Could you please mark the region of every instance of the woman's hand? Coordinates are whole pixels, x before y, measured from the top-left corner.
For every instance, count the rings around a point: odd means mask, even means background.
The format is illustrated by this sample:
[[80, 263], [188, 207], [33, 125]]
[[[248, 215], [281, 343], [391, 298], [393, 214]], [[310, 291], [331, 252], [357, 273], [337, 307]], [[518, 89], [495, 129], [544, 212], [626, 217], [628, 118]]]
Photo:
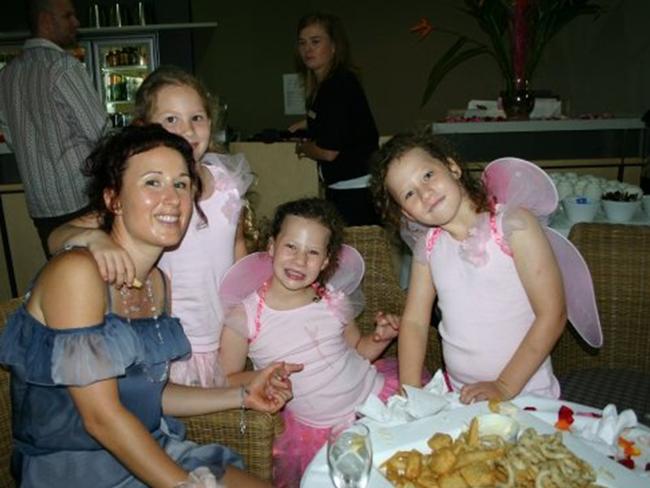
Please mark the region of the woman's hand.
[[282, 363], [275, 363], [259, 371], [248, 386], [248, 394], [244, 400], [244, 406], [258, 411], [274, 413], [281, 409], [293, 396], [290, 375], [303, 369], [303, 364], [297, 364], [281, 362]]
[[306, 151], [308, 150], [306, 145], [310, 143], [307, 139], [303, 139], [296, 143], [295, 148], [295, 153], [300, 160], [304, 157], [309, 157]]
[[509, 392], [505, 384], [499, 379], [495, 381], [479, 382], [477, 383], [466, 385], [461, 389], [460, 398], [461, 403], [468, 404], [483, 400], [497, 400], [504, 401], [516, 396]]
[[400, 316], [393, 314], [387, 314], [381, 311], [378, 311], [375, 318], [376, 327], [373, 336], [373, 340], [377, 342], [389, 341], [398, 336], [400, 325]]

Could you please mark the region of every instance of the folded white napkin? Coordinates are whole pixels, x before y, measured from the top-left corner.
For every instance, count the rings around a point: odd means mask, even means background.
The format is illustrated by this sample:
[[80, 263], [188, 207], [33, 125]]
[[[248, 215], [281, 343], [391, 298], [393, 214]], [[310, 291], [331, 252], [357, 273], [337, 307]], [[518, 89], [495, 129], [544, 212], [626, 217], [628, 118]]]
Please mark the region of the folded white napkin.
[[417, 388], [405, 385], [404, 389], [406, 396], [394, 395], [388, 399], [385, 405], [375, 394], [369, 396], [364, 403], [355, 409], [359, 414], [387, 426], [403, 424], [413, 420], [433, 415], [447, 408], [455, 408], [460, 405], [457, 394], [447, 392], [442, 371], [438, 370], [430, 382], [422, 388]]
[[618, 438], [625, 429], [637, 426], [637, 417], [633, 410], [629, 409], [623, 411], [619, 414], [615, 405], [609, 404], [604, 408], [600, 419], [594, 418], [589, 421], [584, 421], [574, 429], [574, 433], [578, 435], [590, 443], [590, 445], [606, 455], [616, 455], [618, 448]]

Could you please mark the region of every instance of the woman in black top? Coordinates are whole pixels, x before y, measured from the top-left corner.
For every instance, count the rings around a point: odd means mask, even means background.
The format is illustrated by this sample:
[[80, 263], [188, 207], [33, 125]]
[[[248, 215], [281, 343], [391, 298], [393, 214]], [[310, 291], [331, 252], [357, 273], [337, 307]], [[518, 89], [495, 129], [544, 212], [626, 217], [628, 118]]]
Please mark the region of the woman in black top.
[[306, 129], [309, 138], [296, 144], [296, 152], [300, 157], [305, 156], [318, 161], [320, 178], [325, 186], [326, 198], [334, 203], [348, 225], [365, 225], [378, 223], [368, 185], [369, 177], [368, 163], [370, 156], [378, 147], [378, 132], [364, 92], [358, 79], [351, 69], [347, 37], [339, 18], [328, 14], [317, 13], [305, 16], [299, 21], [298, 28], [297, 63], [304, 79], [307, 107], [307, 118], [291, 126], [290, 131]]

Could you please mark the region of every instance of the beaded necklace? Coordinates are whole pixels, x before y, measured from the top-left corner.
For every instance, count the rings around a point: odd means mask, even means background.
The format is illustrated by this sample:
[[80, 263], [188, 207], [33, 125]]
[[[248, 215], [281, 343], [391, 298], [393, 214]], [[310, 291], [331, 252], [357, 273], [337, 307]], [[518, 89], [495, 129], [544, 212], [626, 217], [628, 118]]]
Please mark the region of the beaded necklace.
[[[248, 343], [253, 342], [257, 337], [261, 329], [261, 316], [265, 305], [266, 297], [270, 285], [269, 281], [265, 281], [262, 285], [258, 292], [259, 299], [258, 300], [255, 319], [254, 321], [255, 329], [253, 336], [248, 338]], [[313, 302], [319, 302], [321, 299], [326, 298], [326, 290], [317, 282], [315, 282], [310, 285], [314, 291], [316, 296], [313, 298]]]
[[159, 314], [153, 294], [153, 284], [151, 278], [151, 273], [144, 282], [145, 295], [145, 299], [139, 302], [131, 297], [131, 289], [123, 285], [120, 289], [120, 295], [126, 316], [126, 320], [131, 324], [131, 314], [140, 312], [148, 304], [151, 316], [154, 320], [154, 325], [158, 338], [158, 342], [163, 345], [165, 341], [163, 338], [158, 321]]

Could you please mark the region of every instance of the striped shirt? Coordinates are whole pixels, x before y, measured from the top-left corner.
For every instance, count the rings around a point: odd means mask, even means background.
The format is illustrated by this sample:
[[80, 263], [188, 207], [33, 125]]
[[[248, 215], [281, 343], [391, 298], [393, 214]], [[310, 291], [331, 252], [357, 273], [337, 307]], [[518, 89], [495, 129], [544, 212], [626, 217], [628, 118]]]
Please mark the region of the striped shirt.
[[81, 167], [97, 140], [108, 127], [108, 118], [100, 99], [84, 66], [72, 56], [50, 41], [43, 39], [30, 39], [25, 42], [23, 52], [0, 71], [0, 127], [15, 155], [25, 192], [29, 213], [32, 218], [56, 217], [77, 211], [89, 203], [85, 192], [86, 179], [81, 172]]

